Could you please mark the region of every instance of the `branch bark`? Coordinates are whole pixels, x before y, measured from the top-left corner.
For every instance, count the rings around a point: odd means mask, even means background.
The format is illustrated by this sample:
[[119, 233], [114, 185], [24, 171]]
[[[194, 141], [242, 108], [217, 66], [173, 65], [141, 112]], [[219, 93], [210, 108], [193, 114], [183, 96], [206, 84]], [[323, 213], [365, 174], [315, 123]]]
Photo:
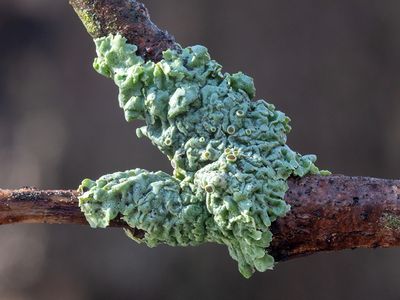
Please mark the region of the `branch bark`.
[[[273, 241], [268, 251], [279, 261], [323, 251], [362, 248], [391, 247], [400, 246], [400, 180], [379, 179], [364, 177], [353, 177], [337, 175], [330, 176], [309, 176], [302, 178], [290, 178], [289, 183], [289, 189], [285, 197], [286, 202], [290, 204], [293, 209], [284, 217], [279, 219], [272, 224]], [[80, 224], [88, 224], [78, 206], [77, 192], [72, 190], [44, 191], [27, 188], [17, 190], [0, 190], [0, 224], [21, 223]], [[110, 225], [114, 227], [122, 227], [126, 226], [122, 220], [118, 219]], [[141, 238], [145, 232], [137, 229], [131, 229], [136, 237]]]
[[160, 29], [150, 20], [149, 14], [145, 6], [140, 2], [133, 0], [70, 0], [70, 3], [86, 28], [89, 34], [94, 38], [105, 36], [111, 33], [114, 34], [119, 33], [126, 38], [129, 43], [137, 45], [139, 50], [136, 52], [146, 60], [160, 61], [163, 51], [169, 48], [177, 48], [174, 37], [167, 32]]
[[330, 176], [309, 176], [299, 179], [289, 179], [289, 189], [285, 196], [285, 201], [291, 205], [291, 210], [284, 218], [280, 218], [272, 224], [272, 231], [274, 235], [270, 251], [277, 260], [282, 260], [321, 251], [325, 251], [360, 248], [393, 247], [400, 245], [400, 180], [394, 180], [363, 177], [354, 177], [338, 175]]

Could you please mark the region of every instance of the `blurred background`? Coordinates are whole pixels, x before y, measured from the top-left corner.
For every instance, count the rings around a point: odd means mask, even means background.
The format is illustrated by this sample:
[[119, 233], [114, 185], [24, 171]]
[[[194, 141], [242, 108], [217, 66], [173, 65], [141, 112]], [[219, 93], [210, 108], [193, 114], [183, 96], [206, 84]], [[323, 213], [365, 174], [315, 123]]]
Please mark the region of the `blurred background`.
[[[204, 44], [228, 72], [243, 71], [256, 79], [257, 96], [271, 102], [291, 117], [293, 129], [288, 139], [289, 145], [303, 154], [314, 153], [318, 155], [319, 166], [340, 174], [393, 178], [400, 178], [400, 17], [400, 0], [294, 1], [282, 0], [248, 1], [230, 0], [146, 0], [146, 4], [154, 22], [174, 35], [182, 45]], [[151, 249], [128, 240], [120, 229], [93, 230], [86, 226], [70, 225], [11, 225], [0, 227], [0, 299], [296, 299], [400, 299], [400, 249], [358, 250], [319, 254], [278, 264], [273, 272], [256, 273], [249, 281], [242, 278], [224, 246], [214, 245], [184, 248], [159, 247]], [[111, 81], [95, 73], [91, 66], [95, 54], [93, 43], [67, 1], [37, 0], [1, 0], [0, 9], [0, 187], [76, 188], [84, 177], [96, 178], [105, 173], [137, 167], [170, 172], [169, 162], [145, 139], [138, 140], [134, 132], [139, 123], [127, 124], [117, 103], [117, 90]]]

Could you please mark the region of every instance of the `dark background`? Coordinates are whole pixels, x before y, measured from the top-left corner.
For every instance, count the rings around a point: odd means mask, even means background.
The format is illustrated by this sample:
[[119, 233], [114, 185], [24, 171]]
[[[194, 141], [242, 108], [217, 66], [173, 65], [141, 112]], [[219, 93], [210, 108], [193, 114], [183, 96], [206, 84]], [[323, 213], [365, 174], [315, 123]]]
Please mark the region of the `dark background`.
[[[289, 144], [301, 153], [314, 153], [318, 155], [320, 167], [329, 169], [335, 173], [391, 178], [399, 177], [400, 151], [400, 56], [400, 0], [291, 1], [287, 0], [242, 1], [234, 0], [146, 0], [154, 22], [173, 34], [182, 45], [204, 44], [229, 73], [241, 70], [255, 78], [257, 96], [273, 103], [292, 118], [293, 131], [289, 136]], [[118, 229], [97, 230], [75, 225], [12, 225], [0, 227], [0, 299], [328, 299], [400, 299], [400, 250], [356, 250], [322, 254], [278, 264], [274, 271], [256, 274], [249, 281], [242, 278], [224, 246], [215, 245], [187, 248], [158, 247], [152, 250], [132, 242]], [[137, 167], [149, 169], [170, 171], [169, 162], [146, 140], [138, 140], [135, 135], [136, 124], [127, 124], [117, 103], [117, 91], [112, 82], [95, 73], [91, 66], [95, 54], [93, 43], [66, 0], [1, 0], [0, 6], [0, 187], [76, 188], [84, 177], [96, 178], [105, 173]]]

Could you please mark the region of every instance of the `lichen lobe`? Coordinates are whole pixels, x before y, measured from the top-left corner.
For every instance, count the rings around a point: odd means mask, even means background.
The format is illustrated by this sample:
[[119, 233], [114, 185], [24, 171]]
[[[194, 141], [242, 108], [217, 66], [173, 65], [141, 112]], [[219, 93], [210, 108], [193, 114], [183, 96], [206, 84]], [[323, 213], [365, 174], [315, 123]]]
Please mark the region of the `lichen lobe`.
[[290, 207], [283, 200], [288, 187], [286, 181], [289, 176], [300, 176], [321, 173], [314, 164], [316, 157], [312, 155], [301, 156], [286, 145], [286, 135], [290, 130], [288, 117], [263, 100], [252, 101], [256, 93], [252, 78], [240, 72], [235, 74], [223, 73], [221, 65], [211, 59], [206, 48], [202, 46], [195, 46], [182, 49], [164, 51], [162, 60], [156, 63], [150, 61], [146, 62], [136, 54], [137, 46], [129, 44], [121, 35], [109, 36], [95, 40], [98, 57], [94, 60], [94, 68], [101, 74], [114, 80], [119, 89], [118, 100], [128, 122], [137, 119], [145, 120], [146, 125], [137, 129], [137, 135], [148, 137], [156, 147], [170, 159], [174, 171], [172, 176], [163, 172], [151, 172], [141, 169], [136, 169], [103, 176], [95, 181], [85, 179], [80, 188], [83, 193], [79, 198], [81, 208], [92, 227], [106, 227], [119, 214], [129, 226], [145, 231], [144, 238], [135, 240], [153, 246], [163, 243], [175, 246], [197, 245], [206, 242], [214, 242], [227, 245], [231, 256], [238, 261], [240, 272], [248, 278], [257, 270], [262, 272], [273, 267], [274, 259], [265, 251], [272, 239], [270, 228], [271, 222], [286, 214]]

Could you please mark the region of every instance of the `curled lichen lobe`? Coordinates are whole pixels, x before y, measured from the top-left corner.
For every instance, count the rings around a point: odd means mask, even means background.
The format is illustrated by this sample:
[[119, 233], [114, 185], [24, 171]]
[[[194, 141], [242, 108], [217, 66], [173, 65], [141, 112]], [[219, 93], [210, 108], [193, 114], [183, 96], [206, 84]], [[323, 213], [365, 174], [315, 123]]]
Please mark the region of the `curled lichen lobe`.
[[316, 157], [312, 155], [303, 156], [291, 150], [286, 144], [286, 135], [290, 130], [288, 117], [263, 100], [252, 101], [255, 91], [252, 78], [240, 72], [235, 74], [223, 73], [220, 65], [210, 57], [206, 48], [202, 46], [195, 46], [177, 50], [168, 50], [163, 53], [163, 59], [156, 63], [144, 60], [135, 54], [137, 46], [128, 44], [122, 36], [116, 35], [95, 40], [98, 56], [93, 65], [98, 72], [113, 79], [119, 89], [118, 100], [128, 122], [137, 119], [144, 120], [146, 125], [136, 130], [139, 137], [146, 136], [170, 159], [174, 172], [173, 176], [160, 172], [155, 173], [138, 169], [106, 175], [95, 181], [85, 180], [80, 188], [86, 190], [80, 198], [80, 205], [92, 227], [104, 227], [119, 214], [130, 226], [146, 231], [143, 241], [152, 246], [162, 243], [173, 245], [196, 245], [203, 242], [215, 242], [227, 245], [231, 256], [238, 261], [240, 272], [248, 278], [256, 270], [263, 271], [273, 267], [274, 260], [266, 251], [273, 237], [269, 229], [271, 222], [286, 214], [290, 207], [283, 200], [288, 187], [286, 181], [289, 176], [301, 176], [320, 172], [314, 164]]

